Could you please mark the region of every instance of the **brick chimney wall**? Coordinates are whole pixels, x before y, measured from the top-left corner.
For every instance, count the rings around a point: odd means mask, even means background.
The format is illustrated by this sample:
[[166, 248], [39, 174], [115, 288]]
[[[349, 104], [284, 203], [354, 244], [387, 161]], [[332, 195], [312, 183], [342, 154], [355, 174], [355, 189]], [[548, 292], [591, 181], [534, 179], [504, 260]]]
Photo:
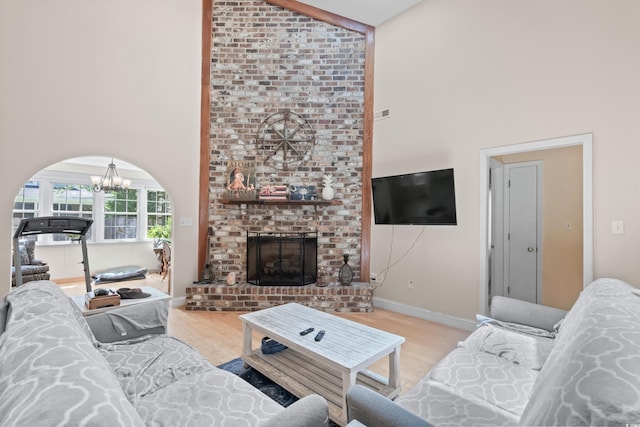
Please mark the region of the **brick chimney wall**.
[[[359, 280], [362, 190], [364, 72], [364, 36], [260, 1], [214, 1], [211, 80], [211, 144], [209, 223], [214, 230], [210, 246], [210, 260], [217, 276], [221, 277], [232, 271], [238, 275], [241, 282], [246, 281], [246, 231], [318, 231], [318, 272], [321, 280], [330, 281], [336, 277], [345, 253], [350, 255], [350, 263], [355, 273], [354, 281]], [[220, 203], [227, 180], [227, 165], [229, 161], [255, 161], [257, 166], [256, 181], [259, 186], [299, 184], [316, 186], [320, 196], [323, 175], [330, 174], [334, 176], [335, 205], [232, 205]], [[301, 116], [315, 135], [315, 146], [308, 161], [284, 170], [265, 165], [264, 154], [256, 142], [260, 124], [271, 114], [287, 109]]]

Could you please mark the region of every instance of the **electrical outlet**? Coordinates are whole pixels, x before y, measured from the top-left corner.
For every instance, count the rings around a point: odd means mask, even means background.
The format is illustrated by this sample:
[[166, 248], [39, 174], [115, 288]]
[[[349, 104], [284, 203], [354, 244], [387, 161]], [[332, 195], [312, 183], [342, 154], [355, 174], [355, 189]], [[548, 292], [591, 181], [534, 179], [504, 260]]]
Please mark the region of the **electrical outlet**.
[[378, 277], [377, 273], [370, 273], [370, 281], [377, 281]]
[[409, 281], [408, 279], [408, 287], [409, 289], [413, 289], [415, 288], [415, 284], [414, 280], [410, 279]]

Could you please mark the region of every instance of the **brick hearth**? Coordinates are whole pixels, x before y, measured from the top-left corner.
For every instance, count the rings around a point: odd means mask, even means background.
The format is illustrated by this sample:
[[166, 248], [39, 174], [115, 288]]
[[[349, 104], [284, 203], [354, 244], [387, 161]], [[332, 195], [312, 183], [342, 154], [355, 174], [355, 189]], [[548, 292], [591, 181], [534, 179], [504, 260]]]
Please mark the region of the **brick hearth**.
[[367, 283], [354, 282], [349, 286], [342, 286], [337, 284], [321, 287], [314, 284], [303, 286], [260, 286], [243, 283], [230, 286], [224, 284], [196, 285], [186, 288], [187, 302], [186, 309], [194, 311], [255, 311], [291, 302], [295, 302], [307, 306], [328, 312], [358, 312], [367, 313], [372, 311], [372, 290]]

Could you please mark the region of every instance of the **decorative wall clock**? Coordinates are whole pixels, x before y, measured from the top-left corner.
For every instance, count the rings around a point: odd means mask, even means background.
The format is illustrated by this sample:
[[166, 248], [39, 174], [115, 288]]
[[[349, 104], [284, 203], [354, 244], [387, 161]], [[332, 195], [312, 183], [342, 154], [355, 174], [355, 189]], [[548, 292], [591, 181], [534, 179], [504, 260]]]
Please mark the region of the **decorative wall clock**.
[[314, 134], [304, 119], [299, 115], [288, 110], [284, 110], [270, 115], [260, 125], [257, 137], [258, 152], [266, 164], [279, 169], [287, 169], [308, 160], [315, 144]]

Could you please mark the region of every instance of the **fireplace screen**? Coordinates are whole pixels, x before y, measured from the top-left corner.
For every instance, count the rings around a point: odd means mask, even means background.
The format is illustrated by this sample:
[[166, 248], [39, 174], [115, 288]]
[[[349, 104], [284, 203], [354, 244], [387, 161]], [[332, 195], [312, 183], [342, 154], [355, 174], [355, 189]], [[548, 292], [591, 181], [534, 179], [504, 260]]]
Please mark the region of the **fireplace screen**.
[[317, 232], [294, 233], [276, 232], [247, 232], [247, 282], [257, 285], [300, 286], [315, 283], [317, 278]]

